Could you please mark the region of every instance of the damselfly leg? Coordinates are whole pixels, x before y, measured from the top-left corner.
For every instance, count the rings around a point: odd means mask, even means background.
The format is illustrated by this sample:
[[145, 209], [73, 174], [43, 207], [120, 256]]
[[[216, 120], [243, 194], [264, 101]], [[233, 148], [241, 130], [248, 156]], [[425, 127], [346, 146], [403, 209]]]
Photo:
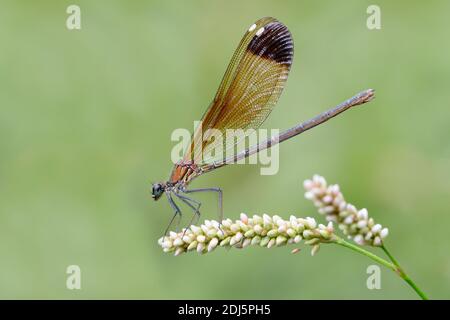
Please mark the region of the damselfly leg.
[[166, 194], [168, 201], [174, 212], [174, 213], [164, 233], [164, 236], [166, 236], [169, 229], [177, 216], [179, 216], [179, 220], [177, 224], [177, 230], [181, 219], [182, 215], [181, 211], [177, 205], [174, 201], [172, 197], [170, 192], [167, 192]]
[[[183, 237], [184, 237], [186, 231], [191, 225], [196, 223], [198, 222], [200, 217], [200, 213], [199, 209], [201, 205], [202, 204], [198, 201], [180, 194], [179, 193], [175, 193], [176, 196], [183, 202], [191, 208], [194, 212], [194, 214], [191, 219], [188, 225], [184, 228]], [[196, 208], [191, 202], [195, 203], [197, 206]], [[194, 221], [195, 218], [195, 223]]]
[[186, 189], [182, 191], [185, 193], [190, 193], [209, 192], [217, 192], [218, 196], [218, 207], [219, 217], [218, 221], [221, 225], [221, 223], [223, 219], [223, 194], [221, 189], [217, 187], [213, 187], [215, 188], [210, 188], [190, 189]]

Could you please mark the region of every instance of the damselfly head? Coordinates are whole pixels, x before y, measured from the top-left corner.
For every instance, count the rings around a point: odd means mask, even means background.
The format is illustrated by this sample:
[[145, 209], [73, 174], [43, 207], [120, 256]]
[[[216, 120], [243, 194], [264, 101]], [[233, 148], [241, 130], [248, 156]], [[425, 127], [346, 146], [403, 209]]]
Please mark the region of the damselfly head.
[[155, 201], [159, 199], [164, 192], [165, 190], [166, 185], [163, 183], [154, 183], [152, 186], [152, 197]]

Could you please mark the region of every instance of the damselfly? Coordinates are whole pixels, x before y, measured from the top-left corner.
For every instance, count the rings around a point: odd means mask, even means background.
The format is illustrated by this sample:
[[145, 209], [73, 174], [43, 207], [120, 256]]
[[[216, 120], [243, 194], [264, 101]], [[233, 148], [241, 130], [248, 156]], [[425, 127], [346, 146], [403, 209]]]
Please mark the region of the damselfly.
[[200, 124], [193, 134], [190, 148], [187, 149], [182, 160], [175, 164], [167, 182], [153, 183], [152, 188], [152, 198], [157, 201], [164, 193], [174, 213], [165, 234], [177, 215], [181, 218], [181, 210], [174, 200], [174, 196], [195, 212], [191, 220], [190, 225], [195, 217], [200, 217], [200, 202], [188, 196], [188, 194], [202, 192], [214, 192], [218, 193], [219, 213], [219, 222], [223, 219], [222, 190], [216, 187], [212, 188], [191, 189], [187, 188], [191, 181], [205, 173], [246, 158], [260, 151], [293, 137], [330, 119], [354, 106], [363, 104], [371, 100], [374, 96], [374, 91], [370, 89], [363, 91], [335, 107], [262, 142], [247, 148], [229, 158], [205, 160], [202, 156], [203, 150], [213, 147], [220, 142], [208, 136], [209, 129], [215, 129], [223, 133], [228, 129], [256, 129], [260, 127], [274, 107], [285, 85], [292, 64], [294, 49], [292, 37], [287, 27], [273, 18], [265, 17], [252, 24], [243, 37], [233, 56], [215, 96], [202, 118]]

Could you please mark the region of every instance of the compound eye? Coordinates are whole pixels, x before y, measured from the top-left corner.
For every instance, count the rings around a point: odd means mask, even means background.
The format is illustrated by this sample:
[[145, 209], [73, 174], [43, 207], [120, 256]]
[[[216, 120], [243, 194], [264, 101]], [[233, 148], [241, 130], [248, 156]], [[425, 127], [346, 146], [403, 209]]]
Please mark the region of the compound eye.
[[161, 184], [154, 184], [152, 188], [152, 195], [155, 197], [159, 196], [162, 192], [162, 188]]

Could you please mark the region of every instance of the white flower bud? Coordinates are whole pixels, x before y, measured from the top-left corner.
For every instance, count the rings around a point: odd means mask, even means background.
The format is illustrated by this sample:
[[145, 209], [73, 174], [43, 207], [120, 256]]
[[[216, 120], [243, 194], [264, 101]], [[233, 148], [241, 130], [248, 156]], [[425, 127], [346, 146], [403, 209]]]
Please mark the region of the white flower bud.
[[272, 219], [269, 215], [265, 214], [263, 214], [263, 220], [266, 225], [266, 223], [270, 224], [272, 223]]
[[328, 206], [324, 207], [320, 209], [319, 208], [320, 213], [325, 214], [331, 214], [335, 212], [335, 207], [333, 206]]
[[284, 223], [284, 225], [279, 226], [278, 231], [280, 233], [285, 233], [287, 229], [287, 227]]
[[373, 243], [374, 246], [380, 246], [382, 245], [382, 241], [380, 237], [378, 237], [378, 236], [374, 238]]
[[367, 220], [368, 218], [368, 212], [366, 208], [362, 208], [364, 209], [359, 210], [357, 214], [358, 218], [362, 220]]
[[248, 231], [244, 233], [244, 237], [248, 238], [253, 236], [255, 233], [254, 229], [249, 229]]
[[302, 234], [304, 239], [308, 239], [312, 237], [314, 233], [310, 230], [306, 230], [302, 232], [304, 233]]
[[240, 232], [240, 226], [236, 223], [235, 223], [230, 226], [230, 230], [234, 233], [238, 232], [239, 230]]
[[271, 227], [273, 223], [271, 218], [269, 216], [265, 215], [263, 216], [263, 220], [264, 222], [263, 223], [265, 228]]
[[205, 247], [204, 243], [198, 243], [197, 247], [197, 251], [198, 253], [202, 253], [205, 248]]
[[182, 246], [184, 242], [183, 241], [183, 240], [179, 238], [175, 238], [177, 239], [174, 239], [173, 244], [173, 246]]
[[259, 244], [261, 244], [259, 245], [263, 247], [268, 246], [266, 245], [270, 242], [271, 238], [267, 237], [263, 237], [265, 238], [262, 238]]
[[198, 242], [196, 241], [192, 241], [194, 242], [191, 242], [187, 248], [188, 251], [190, 251], [196, 248], [197, 248]]
[[253, 230], [254, 230], [256, 234], [261, 234], [263, 230], [263, 228], [258, 224], [254, 226]]
[[242, 243], [242, 247], [244, 248], [250, 245], [252, 240], [253, 239], [247, 238], [246, 237]]
[[217, 229], [212, 228], [208, 230], [207, 229], [206, 235], [211, 238], [216, 236], [218, 231]]
[[387, 237], [389, 233], [389, 232], [388, 228], [383, 228], [380, 232], [380, 237], [383, 239]]
[[219, 228], [216, 232], [216, 237], [220, 238], [218, 239], [223, 239], [225, 236], [224, 232], [220, 229]]
[[283, 236], [279, 235], [276, 239], [276, 245], [279, 246], [285, 244], [287, 240], [287, 238]]
[[357, 235], [353, 238], [354, 242], [360, 245], [363, 245], [364, 244], [364, 240], [363, 236], [358, 234], [359, 235]]
[[329, 188], [330, 193], [331, 193], [336, 197], [338, 197], [340, 194], [340, 189], [339, 185], [335, 184], [336, 185], [331, 185]]
[[267, 245], [267, 248], [270, 248], [275, 245], [276, 241], [273, 237], [272, 240], [271, 238]]
[[212, 238], [208, 245], [208, 252], [210, 252], [216, 248], [218, 244], [219, 240], [216, 238]]
[[222, 247], [227, 245], [230, 244], [231, 240], [231, 237], [228, 237], [224, 239], [220, 242], [220, 246], [222, 246]]
[[260, 243], [261, 242], [261, 238], [260, 236], [256, 236], [252, 238], [251, 241], [251, 245], [256, 245]]
[[287, 233], [290, 238], [291, 236], [291, 238], [296, 236], [296, 233], [294, 229], [290, 228], [289, 227], [286, 231], [286, 233]]
[[223, 222], [222, 220], [222, 225], [226, 228], [230, 228], [230, 227], [232, 223], [232, 222], [228, 220], [224, 220]]
[[312, 217], [307, 217], [306, 220], [307, 226], [311, 229], [313, 229], [317, 227], [317, 223], [316, 223], [315, 219], [311, 218]]
[[379, 224], [375, 224], [377, 225], [373, 226], [371, 231], [375, 234], [379, 232], [380, 230], [381, 232], [382, 226]]
[[172, 247], [172, 241], [167, 238], [162, 244], [163, 249], [164, 248], [168, 248]]
[[329, 239], [330, 238], [330, 234], [326, 229], [323, 229], [319, 230], [320, 235], [325, 239]]
[[176, 232], [170, 231], [169, 234], [170, 239], [173, 240], [177, 238], [178, 234]]
[[239, 220], [238, 219], [237, 224], [238, 224], [241, 231], [244, 232], [245, 232], [251, 228], [246, 224]]
[[303, 185], [305, 189], [309, 189], [312, 188], [313, 184], [313, 182], [312, 181], [308, 179], [307, 181], [306, 179], [303, 183]]
[[361, 229], [366, 227], [367, 223], [367, 221], [365, 220], [361, 220], [357, 222], [357, 224], [358, 228], [359, 228]]
[[177, 256], [184, 252], [184, 249], [182, 248], [177, 248], [174, 253], [174, 256]]
[[313, 238], [304, 242], [306, 243], [304, 244], [309, 245], [314, 245], [320, 243], [320, 240], [317, 238]]
[[344, 219], [343, 223], [348, 225], [353, 223], [353, 217], [354, 216], [350, 215], [348, 216]]
[[313, 200], [315, 197], [314, 193], [309, 191], [310, 192], [306, 192], [304, 195], [307, 200]]
[[209, 227], [205, 225], [201, 225], [200, 227], [204, 234], [207, 234], [208, 230], [209, 232]]
[[201, 228], [200, 228], [196, 226], [192, 225], [190, 228], [194, 234], [198, 235], [201, 234], [201, 230], [202, 232]]
[[327, 196], [323, 197], [322, 201], [324, 202], [322, 203], [329, 204], [333, 201], [333, 198], [329, 195], [325, 195]]
[[316, 245], [315, 245], [312, 247], [311, 254], [313, 256], [319, 251], [320, 247], [320, 245], [318, 244]]
[[217, 221], [213, 220], [212, 222], [211, 220], [211, 228], [219, 229], [220, 227], [220, 223]]
[[258, 216], [259, 215], [254, 215], [253, 218], [253, 222], [256, 226], [258, 224], [262, 224], [263, 222], [263, 221], [262, 217]]
[[267, 236], [273, 238], [271, 237], [276, 237], [278, 234], [278, 230], [273, 229], [269, 231], [268, 230]]

